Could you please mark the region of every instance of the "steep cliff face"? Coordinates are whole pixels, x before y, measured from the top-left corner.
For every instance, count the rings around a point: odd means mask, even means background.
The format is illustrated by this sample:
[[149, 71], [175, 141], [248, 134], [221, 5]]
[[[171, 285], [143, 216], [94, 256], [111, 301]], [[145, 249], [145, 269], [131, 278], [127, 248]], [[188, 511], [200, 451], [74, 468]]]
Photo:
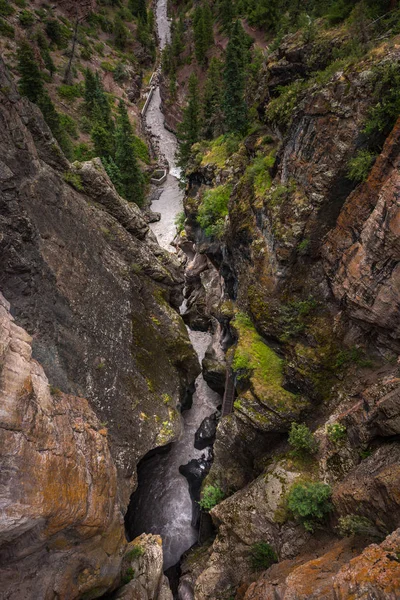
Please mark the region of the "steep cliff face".
[[[52, 385], [67, 393], [83, 395], [91, 401], [102, 421], [107, 423], [113, 443], [113, 453], [121, 477], [128, 480], [121, 499], [126, 504], [134, 482], [135, 463], [151, 448], [168, 443], [179, 432], [180, 422], [176, 407], [198, 372], [197, 360], [189, 342], [186, 330], [176, 311], [181, 300], [183, 280], [179, 264], [157, 245], [139, 210], [121, 199], [112, 187], [99, 162], [83, 166], [73, 173], [43, 121], [39, 111], [17, 95], [2, 65], [1, 80], [2, 216], [1, 220], [2, 250], [0, 285], [18, 321], [33, 337], [33, 354], [43, 365]], [[79, 191], [66, 183], [69, 175]]]
[[159, 247], [137, 207], [119, 198], [98, 160], [70, 167], [36, 107], [18, 96], [2, 62], [0, 66], [1, 228], [0, 286], [11, 307], [15, 324], [7, 314], [8, 302], [2, 301], [3, 362], [2, 373], [2, 397], [6, 399], [3, 417], [4, 505], [6, 517], [2, 522], [2, 588], [11, 598], [40, 597], [58, 593], [64, 598], [96, 597], [117, 583], [125, 541], [122, 520], [136, 481], [135, 464], [149, 450], [172, 441], [180, 432], [179, 404], [200, 370], [198, 362], [177, 309], [182, 299], [183, 276], [178, 261]]
[[8, 598], [39, 598], [61, 596], [65, 598], [78, 598], [96, 587], [99, 593], [104, 592], [118, 580], [123, 551], [126, 544], [122, 516], [118, 503], [116, 469], [110, 453], [107, 430], [99, 421], [85, 399], [66, 394], [50, 386], [42, 367], [32, 357], [31, 338], [11, 317], [8, 303], [0, 294], [0, 352], [2, 405], [0, 427], [1, 450], [1, 503], [0, 545], [2, 594]]
[[[397, 470], [399, 402], [397, 353], [399, 302], [398, 275], [398, 122], [387, 138], [365, 182], [358, 184], [349, 177], [349, 162], [367, 143], [365, 125], [374, 101], [374, 78], [384, 64], [398, 64], [397, 44], [385, 48], [387, 63], [381, 47], [354, 65], [307, 80], [312, 47], [286, 43], [266, 60], [259, 88], [259, 112], [277, 105], [277, 86], [294, 82], [300, 75], [305, 81], [289, 93], [297, 96], [292, 105], [282, 100], [278, 110], [287, 111], [283, 124], [267, 122], [228, 152], [223, 140], [194, 145], [187, 173], [186, 232], [196, 244], [196, 250], [215, 265], [225, 282], [223, 301], [207, 311], [220, 321], [223, 341], [232, 336], [226, 358], [235, 386], [234, 412], [220, 420], [214, 450], [215, 459], [205, 485], [219, 485], [228, 497], [210, 511], [217, 533], [214, 543], [196, 559], [196, 553], [185, 562], [184, 586], [191, 587], [196, 600], [219, 598], [359, 598], [395, 598], [399, 594], [396, 559], [392, 555], [399, 525], [399, 474]], [[331, 516], [321, 531], [307, 532], [286, 504], [294, 482], [328, 483], [333, 488]], [[307, 461], [298, 460], [286, 442], [291, 421], [305, 421], [315, 433], [319, 451]], [[216, 234], [201, 228], [199, 216], [208, 191], [230, 189], [229, 203]], [[276, 552], [280, 563], [268, 569], [258, 582], [251, 563], [253, 544], [269, 543]], [[353, 524], [351, 541], [338, 539], [343, 517]], [[330, 438], [332, 425], [345, 433], [338, 442]], [[315, 545], [315, 554], [309, 554], [310, 544]], [[391, 551], [385, 559], [383, 547]], [[376, 558], [376, 569], [368, 568]]]

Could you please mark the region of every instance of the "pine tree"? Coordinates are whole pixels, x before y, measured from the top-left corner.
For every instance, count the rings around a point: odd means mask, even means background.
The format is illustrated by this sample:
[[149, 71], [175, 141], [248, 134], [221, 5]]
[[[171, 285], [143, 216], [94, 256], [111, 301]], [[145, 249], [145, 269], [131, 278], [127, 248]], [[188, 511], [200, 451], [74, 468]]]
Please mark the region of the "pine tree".
[[120, 16], [116, 15], [113, 28], [114, 36], [114, 41], [117, 48], [123, 51], [125, 49], [128, 39], [128, 32]]
[[102, 158], [101, 160], [106, 172], [111, 180], [118, 193], [122, 196], [124, 192], [121, 177], [121, 173], [118, 167], [110, 156], [109, 158]]
[[93, 110], [96, 103], [96, 92], [98, 83], [94, 72], [87, 68], [85, 72], [85, 89], [84, 93], [85, 105], [85, 109], [89, 116], [91, 115]]
[[189, 158], [192, 145], [199, 140], [200, 122], [200, 109], [198, 93], [198, 81], [196, 76], [193, 72], [189, 79], [188, 102], [184, 111], [182, 123], [180, 125], [178, 131], [178, 136], [180, 141], [179, 156], [179, 163], [184, 166], [187, 162]]
[[204, 65], [206, 61], [206, 55], [208, 47], [207, 40], [207, 34], [205, 24], [204, 16], [204, 12], [202, 8], [198, 7], [195, 12], [193, 21], [193, 25], [195, 48], [195, 53], [197, 61], [200, 65]]
[[249, 11], [249, 24], [264, 28], [270, 31], [276, 31], [279, 25], [281, 9], [281, 0], [255, 0], [253, 9]]
[[221, 0], [219, 7], [219, 12], [223, 30], [228, 34], [232, 25], [232, 22], [235, 16], [234, 8], [232, 0]]
[[19, 89], [21, 95], [25, 96], [32, 102], [37, 103], [38, 100], [42, 95], [44, 91], [42, 76], [37, 62], [33, 48], [28, 41], [24, 40], [19, 44], [17, 52], [18, 64], [19, 74], [20, 72]]
[[144, 196], [144, 192], [143, 188], [144, 180], [137, 161], [134, 149], [134, 134], [124, 102], [120, 100], [118, 112], [115, 140], [116, 151], [115, 152], [115, 163], [120, 172], [121, 178], [121, 182], [124, 197], [129, 201], [134, 202], [140, 206], [143, 204]]
[[146, 0], [129, 0], [129, 7], [133, 15], [141, 19], [142, 23], [146, 24], [147, 22], [148, 15], [147, 14], [147, 9]]
[[210, 6], [207, 1], [203, 9], [204, 26], [205, 32], [206, 43], [208, 48], [212, 46], [214, 42], [213, 21], [213, 15]]
[[206, 139], [212, 139], [219, 136], [223, 133], [223, 114], [221, 102], [222, 95], [222, 81], [221, 83], [222, 67], [220, 61], [214, 57], [210, 63], [204, 88], [203, 103], [203, 124], [202, 133]]
[[230, 36], [226, 52], [226, 56], [224, 72], [224, 95], [223, 102], [224, 106], [225, 122], [228, 131], [233, 132], [245, 132], [247, 124], [247, 105], [245, 101], [245, 67], [247, 50], [244, 45], [244, 33], [240, 24], [237, 20], [232, 27]]

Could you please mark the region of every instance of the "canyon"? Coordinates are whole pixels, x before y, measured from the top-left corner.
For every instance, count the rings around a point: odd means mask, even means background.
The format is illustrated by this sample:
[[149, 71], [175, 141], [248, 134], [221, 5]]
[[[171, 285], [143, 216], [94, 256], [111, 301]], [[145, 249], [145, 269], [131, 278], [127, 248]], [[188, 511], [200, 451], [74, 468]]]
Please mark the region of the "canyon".
[[[363, 181], [349, 179], [348, 164], [366, 144], [365, 123], [373, 110], [377, 74], [400, 62], [398, 33], [377, 42], [371, 51], [346, 66], [331, 60], [330, 51], [349, 41], [339, 26], [310, 41], [297, 30], [263, 53], [259, 73], [251, 91], [260, 114], [270, 114], [282, 88], [303, 79], [294, 102], [280, 105], [279, 121], [260, 119], [261, 124], [240, 139], [224, 138], [196, 142], [184, 168], [176, 162], [178, 124], [185, 116], [190, 73], [202, 68], [183, 59], [175, 74], [176, 82], [159, 68], [128, 113], [135, 119], [152, 86], [152, 97], [138, 131], [149, 143], [154, 162], [140, 165], [149, 174], [165, 167], [168, 176], [160, 186], [150, 185], [149, 202], [142, 208], [122, 198], [98, 157], [71, 163], [60, 148], [38, 107], [20, 94], [9, 66], [0, 58], [0, 467], [0, 599], [87, 600], [306, 600], [395, 600], [400, 597], [400, 416], [399, 325], [400, 119], [375, 139], [375, 157]], [[289, 503], [294, 488], [315, 485], [330, 492], [320, 516], [311, 523]], [[160, 50], [167, 48], [178, 19], [177, 6], [159, 0], [154, 10]], [[218, 233], [201, 224], [205, 198], [230, 190], [224, 216], [213, 214]], [[304, 426], [310, 434], [308, 451], [294, 451], [293, 423]], [[190, 7], [186, 15], [184, 56], [193, 43]], [[256, 548], [269, 552], [270, 561], [255, 565]], [[73, 14], [74, 2], [59, 3], [62, 14]], [[210, 507], [203, 501], [210, 490], [220, 494]], [[245, 24], [256, 46], [259, 34]], [[226, 44], [220, 33], [215, 53]]]

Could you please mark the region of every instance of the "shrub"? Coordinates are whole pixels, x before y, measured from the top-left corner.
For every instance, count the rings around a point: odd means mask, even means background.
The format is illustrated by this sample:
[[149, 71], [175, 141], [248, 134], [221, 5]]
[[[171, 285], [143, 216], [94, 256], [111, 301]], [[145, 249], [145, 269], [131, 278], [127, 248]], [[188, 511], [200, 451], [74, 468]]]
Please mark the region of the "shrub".
[[45, 29], [46, 33], [49, 38], [57, 47], [61, 48], [65, 48], [71, 36], [71, 32], [69, 30], [66, 26], [61, 24], [57, 19], [51, 19], [45, 24]]
[[221, 489], [218, 485], [207, 485], [204, 489], [201, 496], [201, 500], [199, 501], [199, 505], [202, 510], [208, 512], [215, 506], [219, 503], [224, 499], [225, 495]]
[[129, 567], [125, 572], [123, 576], [122, 577], [121, 583], [124, 585], [128, 584], [135, 576], [135, 572], [133, 568], [131, 567]]
[[113, 72], [113, 76], [114, 80], [118, 83], [123, 83], [128, 77], [125, 64], [121, 62], [118, 62]]
[[378, 539], [384, 537], [378, 530], [376, 526], [367, 518], [359, 515], [350, 514], [339, 518], [338, 530], [341, 537], [346, 537], [356, 535], [361, 535]]
[[61, 126], [72, 138], [77, 139], [78, 137], [78, 133], [76, 121], [70, 116], [64, 113], [59, 113], [60, 124]]
[[80, 175], [72, 172], [70, 171], [66, 171], [68, 172], [65, 172], [63, 177], [65, 181], [78, 191], [82, 191], [84, 189]]
[[370, 171], [376, 159], [376, 155], [368, 150], [364, 149], [357, 152], [357, 153], [348, 163], [348, 178], [356, 182], [360, 182], [365, 181], [368, 177]]
[[347, 434], [345, 426], [339, 423], [334, 423], [328, 425], [326, 429], [327, 433], [327, 436], [329, 440], [336, 444], [342, 442], [346, 438]]
[[85, 143], [79, 143], [74, 147], [73, 152], [73, 157], [75, 161], [84, 162], [92, 159], [94, 155], [90, 147]]
[[63, 84], [58, 87], [57, 92], [60, 97], [66, 100], [73, 101], [78, 98], [82, 96], [82, 89], [80, 85], [78, 84], [71, 85]]
[[250, 556], [251, 566], [254, 571], [266, 570], [274, 563], [278, 562], [278, 556], [269, 543], [265, 542], [260, 542], [253, 545], [252, 544]]
[[387, 62], [375, 69], [375, 83], [373, 95], [375, 102], [374, 106], [370, 109], [364, 130], [367, 135], [371, 135], [375, 133], [380, 133], [387, 135], [394, 125], [400, 112], [400, 65], [397, 63]]
[[280, 95], [269, 102], [266, 109], [266, 115], [268, 120], [285, 129], [288, 127], [291, 121], [293, 112], [299, 102], [306, 85], [301, 79], [287, 86], [279, 86], [278, 89]]
[[133, 146], [134, 150], [136, 156], [145, 163], [148, 164], [150, 163], [150, 160], [148, 148], [146, 144], [142, 139], [137, 136], [134, 135], [132, 141]]
[[290, 445], [294, 448], [294, 452], [297, 454], [315, 454], [318, 450], [318, 444], [309, 428], [304, 424], [298, 424], [294, 422], [291, 425], [291, 427], [288, 440]]
[[177, 229], [177, 233], [180, 234], [184, 229], [184, 225], [186, 217], [184, 212], [179, 212], [175, 219], [175, 224]]
[[298, 483], [293, 485], [289, 493], [287, 502], [289, 510], [301, 521], [307, 531], [313, 532], [315, 528], [326, 516], [333, 508], [330, 500], [332, 493], [331, 487], [321, 482], [309, 482], [305, 483]]
[[9, 1], [10, 0], [0, 0], [0, 15], [3, 16], [7, 16], [12, 15], [15, 11], [15, 10], [11, 5]]
[[27, 10], [23, 10], [19, 15], [19, 20], [20, 24], [24, 27], [29, 27], [33, 25], [35, 21], [35, 17], [34, 16], [31, 12]]
[[228, 204], [231, 192], [231, 187], [228, 185], [222, 185], [204, 192], [198, 212], [197, 221], [204, 230], [207, 236], [219, 238], [223, 236], [225, 218], [228, 214]]
[[0, 16], [0, 35], [3, 35], [4, 37], [13, 38], [15, 37], [15, 31], [13, 26], [12, 26], [3, 19]]

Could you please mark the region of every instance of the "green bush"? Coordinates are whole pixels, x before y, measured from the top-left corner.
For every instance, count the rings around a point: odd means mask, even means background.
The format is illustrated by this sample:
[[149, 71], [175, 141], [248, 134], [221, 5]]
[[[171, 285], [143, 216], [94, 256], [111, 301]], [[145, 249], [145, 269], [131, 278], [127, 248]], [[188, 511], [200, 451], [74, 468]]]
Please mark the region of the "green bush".
[[346, 427], [339, 423], [328, 424], [326, 430], [328, 439], [332, 442], [336, 444], [343, 442], [346, 439], [347, 435]]
[[150, 158], [148, 148], [146, 144], [142, 139], [137, 136], [133, 135], [132, 143], [134, 148], [135, 155], [142, 161], [147, 164], [151, 163], [150, 162]]
[[30, 11], [26, 10], [22, 10], [18, 17], [19, 19], [20, 24], [24, 27], [29, 27], [33, 25], [35, 21], [35, 17], [34, 16]]
[[113, 76], [114, 80], [118, 83], [123, 83], [128, 77], [125, 64], [121, 62], [118, 62], [113, 72]]
[[70, 171], [66, 171], [63, 176], [64, 180], [74, 188], [79, 191], [83, 191], [84, 188], [82, 182], [80, 175], [72, 172]]
[[278, 87], [279, 96], [271, 100], [267, 106], [266, 111], [266, 116], [269, 121], [279, 126], [283, 129], [287, 129], [291, 121], [293, 113], [300, 100], [303, 93], [307, 85], [301, 79], [287, 86], [282, 86]]
[[376, 158], [375, 154], [367, 150], [360, 150], [348, 163], [348, 178], [356, 182], [361, 182], [366, 181], [367, 178]]
[[338, 530], [340, 535], [343, 537], [347, 537], [355, 535], [360, 535], [379, 539], [384, 537], [374, 524], [369, 519], [365, 517], [353, 514], [351, 514], [339, 518]]
[[293, 453], [302, 455], [307, 454], [315, 454], [318, 450], [318, 444], [309, 428], [304, 424], [299, 424], [292, 422], [288, 440], [295, 452]]
[[72, 138], [77, 139], [78, 137], [78, 131], [76, 121], [70, 116], [64, 113], [59, 113], [60, 124], [61, 126]]
[[3, 19], [0, 16], [0, 35], [3, 35], [4, 37], [13, 38], [15, 37], [15, 31], [13, 26], [12, 26]]
[[201, 496], [201, 500], [199, 501], [199, 505], [202, 510], [208, 512], [225, 498], [225, 495], [221, 489], [218, 485], [207, 485], [204, 489]]
[[51, 19], [46, 22], [45, 29], [47, 35], [53, 44], [54, 43], [60, 49], [67, 47], [68, 41], [72, 35], [70, 30], [66, 26], [61, 24], [57, 19]]
[[231, 192], [231, 187], [228, 185], [222, 185], [212, 189], [208, 190], [204, 192], [198, 212], [197, 220], [199, 224], [204, 230], [207, 236], [219, 238], [222, 237], [224, 229], [225, 218], [228, 214], [228, 205]]
[[177, 233], [180, 234], [184, 229], [184, 225], [186, 217], [184, 212], [179, 212], [175, 219], [175, 224], [177, 229]]
[[250, 560], [253, 571], [257, 571], [264, 570], [268, 569], [274, 563], [278, 562], [278, 556], [269, 543], [265, 542], [259, 542], [252, 545], [250, 555]]
[[135, 572], [133, 568], [131, 567], [129, 567], [125, 572], [123, 576], [122, 575], [121, 583], [124, 585], [128, 584], [135, 576]]
[[287, 503], [289, 509], [296, 518], [300, 520], [307, 531], [313, 532], [316, 526], [321, 523], [333, 507], [330, 501], [332, 491], [330, 486], [321, 482], [308, 482], [306, 483], [298, 483], [293, 485], [289, 493]]
[[84, 162], [90, 160], [94, 157], [93, 151], [91, 149], [88, 144], [84, 143], [79, 143], [74, 147], [73, 152], [73, 157], [75, 161]]
[[375, 69], [374, 74], [375, 82], [373, 95], [375, 103], [370, 110], [365, 125], [364, 132], [368, 135], [379, 133], [387, 135], [394, 125], [400, 113], [400, 67], [399, 63], [387, 62]]
[[7, 16], [12, 15], [15, 11], [15, 10], [11, 5], [9, 1], [10, 0], [0, 0], [0, 15], [3, 16]]
[[78, 98], [82, 97], [83, 93], [82, 92], [82, 88], [80, 84], [69, 85], [65, 84], [61, 84], [57, 90], [58, 95], [62, 98], [66, 100], [73, 101]]

